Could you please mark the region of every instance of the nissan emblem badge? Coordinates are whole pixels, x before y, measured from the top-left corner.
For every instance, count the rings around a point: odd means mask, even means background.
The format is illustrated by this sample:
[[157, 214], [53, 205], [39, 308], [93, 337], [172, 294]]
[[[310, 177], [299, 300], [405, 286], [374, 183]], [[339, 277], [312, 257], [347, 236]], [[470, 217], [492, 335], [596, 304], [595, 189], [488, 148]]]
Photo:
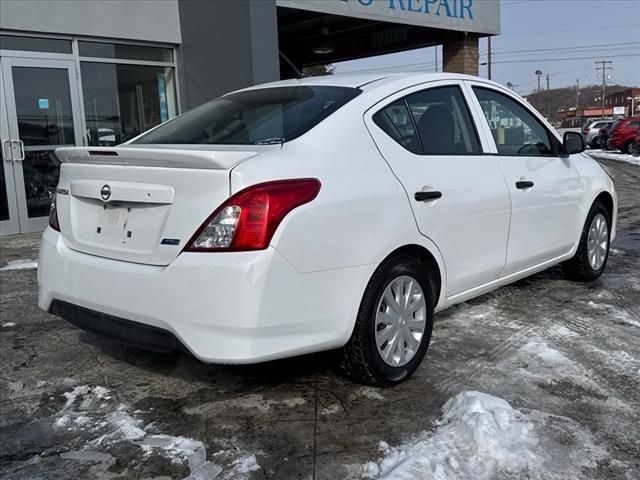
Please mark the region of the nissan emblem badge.
[[100, 193], [101, 197], [103, 201], [108, 201], [111, 195], [111, 187], [110, 189], [109, 185], [105, 185], [101, 188]]

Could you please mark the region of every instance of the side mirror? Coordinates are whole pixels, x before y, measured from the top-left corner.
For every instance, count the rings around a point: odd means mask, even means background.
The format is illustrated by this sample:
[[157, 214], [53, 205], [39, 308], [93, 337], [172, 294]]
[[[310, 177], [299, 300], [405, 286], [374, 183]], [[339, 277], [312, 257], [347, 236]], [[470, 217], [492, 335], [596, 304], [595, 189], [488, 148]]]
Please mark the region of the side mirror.
[[563, 144], [566, 154], [570, 155], [583, 152], [586, 148], [584, 138], [582, 134], [577, 132], [568, 131], [563, 134]]

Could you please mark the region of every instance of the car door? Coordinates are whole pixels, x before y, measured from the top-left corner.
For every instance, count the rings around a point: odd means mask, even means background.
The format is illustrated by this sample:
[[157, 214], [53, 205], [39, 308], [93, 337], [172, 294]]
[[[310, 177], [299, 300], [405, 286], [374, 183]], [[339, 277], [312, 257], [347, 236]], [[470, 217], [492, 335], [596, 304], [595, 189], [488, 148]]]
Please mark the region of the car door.
[[579, 237], [585, 213], [581, 206], [581, 196], [584, 188], [572, 157], [563, 154], [564, 149], [561, 143], [544, 123], [530, 108], [513, 94], [479, 82], [468, 82], [475, 95], [476, 107], [482, 110], [482, 127], [488, 131], [493, 142], [491, 150], [496, 156], [507, 183], [511, 199], [511, 220], [506, 267], [501, 276], [507, 276], [569, 253]]
[[389, 97], [370, 109], [365, 115], [365, 122], [379, 150], [406, 191], [419, 231], [437, 246], [445, 262], [446, 274], [445, 295], [449, 297], [495, 280], [504, 268], [510, 215], [509, 195], [496, 157], [483, 155], [483, 140], [479, 137], [465, 99], [462, 82], [432, 82], [405, 90]]

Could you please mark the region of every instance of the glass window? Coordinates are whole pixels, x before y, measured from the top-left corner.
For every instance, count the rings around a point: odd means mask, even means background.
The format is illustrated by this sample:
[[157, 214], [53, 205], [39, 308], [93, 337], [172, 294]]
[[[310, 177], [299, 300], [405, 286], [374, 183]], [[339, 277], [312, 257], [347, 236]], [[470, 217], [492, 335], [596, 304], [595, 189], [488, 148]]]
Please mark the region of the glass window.
[[407, 101], [415, 122], [424, 153], [428, 155], [455, 155], [480, 153], [480, 146], [475, 128], [460, 88], [455, 86], [428, 89], [408, 96]]
[[408, 110], [404, 98], [394, 102], [376, 113], [373, 117], [374, 122], [392, 138], [410, 152], [418, 154], [422, 153], [422, 149], [416, 133], [411, 115]]
[[78, 41], [80, 57], [92, 57], [137, 60], [163, 62], [173, 62], [173, 57], [172, 49], [168, 48], [150, 47], [144, 46], [98, 42]]
[[141, 137], [134, 143], [147, 144], [259, 144], [293, 140], [312, 128], [360, 93], [360, 89], [340, 87], [320, 86], [299, 86], [256, 89], [239, 92], [223, 96], [194, 109]]
[[161, 123], [168, 120], [176, 115], [174, 76], [174, 68], [150, 66], [81, 62], [81, 70], [88, 143], [92, 146], [113, 146], [124, 142]]
[[14, 66], [12, 70], [17, 121], [20, 139], [24, 142], [25, 147], [29, 147], [41, 145], [75, 145], [75, 137], [68, 69], [64, 68], [19, 67]]
[[7, 50], [30, 51], [57, 53], [72, 53], [72, 42], [69, 40], [31, 37], [8, 35], [0, 35], [0, 50]]
[[554, 151], [549, 134], [543, 125], [528, 111], [516, 101], [501, 93], [487, 89], [475, 87], [473, 89], [480, 103], [493, 135], [499, 154], [511, 156], [521, 155], [526, 156], [553, 155]]

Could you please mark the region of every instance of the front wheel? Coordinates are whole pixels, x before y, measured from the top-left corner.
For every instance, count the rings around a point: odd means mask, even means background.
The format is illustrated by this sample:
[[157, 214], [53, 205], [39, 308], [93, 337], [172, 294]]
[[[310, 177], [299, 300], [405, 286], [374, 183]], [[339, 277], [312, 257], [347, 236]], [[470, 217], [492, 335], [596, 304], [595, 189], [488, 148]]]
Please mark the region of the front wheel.
[[430, 280], [424, 266], [410, 256], [398, 256], [385, 261], [376, 271], [369, 282], [362, 299], [353, 333], [348, 343], [341, 350], [339, 368], [346, 376], [358, 382], [375, 386], [388, 386], [396, 384], [406, 379], [417, 369], [427, 350], [431, 336], [433, 321], [433, 300]]
[[592, 207], [588, 215], [582, 231], [580, 242], [577, 250], [573, 258], [563, 264], [564, 271], [570, 279], [583, 282], [592, 281], [599, 277], [604, 270], [607, 262], [610, 246], [610, 237], [611, 221], [609, 213], [602, 203], [596, 202]]
[[634, 142], [629, 147], [629, 153], [635, 157], [640, 156], [640, 143]]

